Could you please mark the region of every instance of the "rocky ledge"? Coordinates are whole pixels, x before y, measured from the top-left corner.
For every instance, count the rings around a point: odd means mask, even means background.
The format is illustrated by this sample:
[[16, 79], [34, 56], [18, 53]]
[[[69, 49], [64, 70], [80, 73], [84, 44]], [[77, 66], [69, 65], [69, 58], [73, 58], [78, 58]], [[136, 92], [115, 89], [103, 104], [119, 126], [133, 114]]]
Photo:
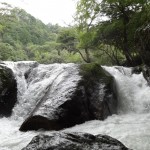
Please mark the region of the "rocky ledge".
[[90, 134], [84, 133], [53, 133], [49, 135], [44, 135], [42, 134], [34, 137], [30, 143], [24, 148], [21, 150], [130, 150], [122, 144], [122, 143], [115, 139], [109, 136], [103, 135], [97, 135], [95, 136]]

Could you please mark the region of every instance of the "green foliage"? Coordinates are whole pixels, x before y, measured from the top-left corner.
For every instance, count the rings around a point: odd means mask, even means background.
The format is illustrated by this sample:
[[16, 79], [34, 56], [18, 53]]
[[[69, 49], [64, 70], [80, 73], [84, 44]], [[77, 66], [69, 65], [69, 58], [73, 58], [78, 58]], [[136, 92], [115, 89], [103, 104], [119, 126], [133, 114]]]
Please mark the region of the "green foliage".
[[84, 0], [79, 0], [77, 4], [77, 9], [75, 17], [76, 24], [77, 28], [78, 40], [79, 41], [78, 48], [80, 49], [84, 49], [84, 53], [86, 54], [82, 54], [80, 53], [82, 57], [85, 62], [91, 62], [91, 58], [90, 53], [89, 51], [95, 49], [94, 46], [94, 40], [95, 36], [94, 23], [96, 22], [96, 18], [99, 16], [100, 10], [99, 3], [95, 0], [88, 0], [90, 1]]
[[150, 65], [149, 57], [150, 55], [150, 43], [149, 45], [150, 37], [150, 24], [145, 24], [147, 25], [144, 25], [141, 27], [137, 29], [135, 36], [136, 42], [136, 46], [139, 51], [141, 59], [144, 64]]
[[70, 62], [75, 63], [83, 63], [84, 62], [79, 53], [68, 53], [68, 51], [64, 50], [61, 54], [61, 56], [64, 60], [65, 63], [72, 63]]
[[87, 31], [93, 24], [95, 20], [98, 16], [100, 12], [100, 9], [99, 4], [97, 0], [79, 0], [77, 4], [76, 10], [75, 21], [77, 22], [78, 30], [85, 31], [83, 30]]
[[[137, 58], [138, 52], [135, 47], [134, 37], [135, 37], [136, 30], [144, 24], [150, 23], [150, 2], [147, 0], [103, 0], [99, 3], [98, 1], [94, 0], [87, 1], [85, 0], [79, 0], [77, 6], [77, 12], [75, 20], [77, 20], [78, 25], [77, 28], [80, 32], [79, 33], [79, 42], [80, 48], [88, 48], [91, 50], [95, 50], [99, 49], [99, 55], [103, 54], [103, 61], [105, 57], [110, 58], [111, 62], [120, 65], [122, 60], [122, 59], [126, 58], [128, 64], [133, 65], [137, 63], [135, 59]], [[113, 47], [108, 50], [105, 48], [108, 46]], [[101, 21], [100, 17], [104, 17], [105, 19]], [[102, 50], [101, 45], [105, 45]]]
[[13, 47], [10, 45], [6, 43], [0, 43], [0, 60], [9, 60], [9, 59], [11, 56], [13, 52]]
[[79, 40], [80, 40], [78, 46], [78, 48], [84, 49], [85, 48], [92, 48], [93, 46], [93, 40], [95, 35], [94, 31], [91, 30], [90, 32], [80, 32], [78, 36]]
[[106, 72], [99, 64], [95, 63], [89, 63], [87, 64], [81, 64], [80, 67], [80, 73], [83, 77], [83, 81], [81, 81], [85, 83], [83, 84], [87, 87], [85, 88], [89, 88], [95, 85], [95, 84], [92, 83], [97, 83], [99, 82], [107, 84], [109, 84], [113, 81], [113, 77], [107, 73]]
[[56, 43], [57, 33], [59, 32], [60, 26], [56, 25], [47, 26], [39, 20], [36, 19], [22, 9], [17, 8], [13, 8], [8, 4], [2, 4], [2, 6], [0, 9], [0, 52], [1, 50], [0, 59], [3, 60], [15, 60], [13, 61], [22, 60], [36, 60], [44, 63], [49, 62], [50, 55], [49, 53], [54, 50], [58, 48], [58, 43]]
[[12, 8], [9, 4], [5, 4], [3, 8], [0, 8], [0, 36], [1, 34], [0, 41], [0, 59], [3, 60], [11, 60], [15, 61], [22, 60], [33, 60], [37, 61], [41, 63], [49, 63], [78, 62], [82, 62], [81, 58], [79, 54], [76, 54], [76, 46], [77, 42], [76, 35], [74, 28], [63, 28], [58, 25], [53, 25], [49, 23], [48, 25], [43, 24], [41, 21], [36, 19], [32, 16], [23, 10], [18, 8]]
[[70, 52], [74, 51], [74, 52], [76, 51], [77, 37], [76, 32], [74, 28], [65, 28], [61, 30], [59, 34], [57, 39], [57, 43], [59, 43], [59, 48], [63, 50], [64, 49], [69, 51]]
[[[123, 61], [128, 61], [128, 65], [134, 65], [137, 63], [137, 59], [141, 58], [143, 62], [149, 61], [149, 44], [149, 30], [145, 32], [145, 28], [150, 24], [150, 2], [147, 0], [103, 0], [100, 2], [97, 0], [78, 0], [75, 18], [75, 25], [72, 27], [62, 27], [57, 24], [53, 25], [50, 23], [46, 25], [23, 10], [18, 8], [13, 8], [8, 4], [4, 3], [0, 10], [0, 60], [11, 60], [15, 61], [20, 60], [34, 60], [43, 63], [64, 63], [73, 62], [77, 63], [90, 62], [97, 62], [104, 65], [115, 65], [113, 64], [121, 65]], [[142, 55], [148, 55], [147, 57]]]
[[18, 47], [16, 44], [15, 47], [14, 47], [7, 43], [0, 43], [0, 60], [4, 60], [2, 61], [9, 60], [15, 60], [15, 61], [19, 60], [23, 60], [27, 59], [27, 58], [24, 51], [23, 50], [19, 48], [20, 49], [16, 50]]

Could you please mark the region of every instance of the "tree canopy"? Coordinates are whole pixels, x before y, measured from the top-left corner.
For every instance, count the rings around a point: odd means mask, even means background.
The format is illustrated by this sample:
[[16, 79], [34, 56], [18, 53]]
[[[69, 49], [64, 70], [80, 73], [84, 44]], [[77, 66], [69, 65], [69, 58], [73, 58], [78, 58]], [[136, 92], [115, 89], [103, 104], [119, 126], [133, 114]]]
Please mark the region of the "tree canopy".
[[[94, 38], [92, 37], [94, 36], [88, 36], [91, 40], [91, 45], [98, 46], [102, 44], [105, 45], [110, 45], [112, 48], [109, 53], [107, 50], [102, 50], [107, 54], [113, 58], [116, 55], [112, 56], [110, 52], [116, 50], [114, 51], [119, 51], [123, 54], [125, 59], [127, 63], [131, 65], [135, 65], [137, 62], [136, 63], [136, 58], [141, 56], [139, 52], [139, 51], [136, 50], [135, 35], [135, 34], [138, 29], [139, 28], [145, 24], [149, 24], [150, 22], [149, 11], [150, 6], [150, 2], [147, 0], [102, 0], [101, 2], [97, 0], [88, 0], [90, 1], [83, 0], [79, 0], [78, 3], [77, 7], [76, 16], [78, 24], [78, 28], [82, 29], [82, 33], [83, 35], [86, 30], [87, 34], [91, 29], [93, 34], [95, 30]], [[83, 41], [84, 37], [81, 37], [81, 42], [82, 40], [85, 45], [89, 45], [85, 42], [90, 43], [89, 40], [90, 39]], [[117, 59], [116, 63], [120, 61], [118, 60]], [[104, 49], [106, 47], [108, 46], [104, 46]]]

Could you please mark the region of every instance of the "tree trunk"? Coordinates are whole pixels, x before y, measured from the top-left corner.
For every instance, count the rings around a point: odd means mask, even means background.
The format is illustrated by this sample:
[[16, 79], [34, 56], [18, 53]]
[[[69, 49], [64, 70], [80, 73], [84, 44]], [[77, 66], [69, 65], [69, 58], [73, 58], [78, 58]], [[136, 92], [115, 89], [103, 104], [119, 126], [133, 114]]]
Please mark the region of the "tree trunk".
[[91, 62], [88, 50], [85, 50], [85, 57], [80, 50], [76, 49], [76, 50], [80, 55], [84, 62], [85, 60], [86, 63], [90, 63]]
[[88, 48], [85, 48], [86, 61], [88, 63], [92, 62], [91, 61], [89, 52]]
[[61, 54], [60, 50], [57, 50], [58, 54], [59, 57]]
[[123, 36], [123, 51], [127, 61], [131, 66], [133, 64], [133, 60], [131, 55], [129, 51], [128, 43], [127, 32], [127, 28], [128, 18], [124, 17], [124, 23]]

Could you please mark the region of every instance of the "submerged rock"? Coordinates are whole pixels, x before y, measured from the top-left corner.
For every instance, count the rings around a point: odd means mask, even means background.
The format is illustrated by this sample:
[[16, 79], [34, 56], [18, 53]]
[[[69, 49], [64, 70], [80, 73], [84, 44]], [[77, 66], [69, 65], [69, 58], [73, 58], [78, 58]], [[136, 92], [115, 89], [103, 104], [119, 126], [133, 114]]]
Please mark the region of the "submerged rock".
[[[115, 96], [113, 81], [113, 77], [104, 70], [103, 68], [96, 64], [84, 64], [80, 65], [78, 69], [75, 69], [75, 65], [71, 67], [66, 68], [68, 72], [62, 71], [66, 74], [64, 80], [62, 80], [63, 76], [58, 80], [59, 74], [51, 85], [58, 81], [57, 86], [53, 86], [53, 94], [51, 91], [51, 87], [48, 87], [48, 90], [41, 100], [37, 103], [35, 108], [23, 123], [20, 128], [21, 131], [33, 130], [37, 130], [41, 128], [48, 130], [58, 130], [69, 127], [82, 123], [88, 120], [97, 119], [104, 120], [108, 116], [117, 113], [117, 100]], [[29, 79], [26, 80], [31, 80], [29, 74]], [[70, 86], [71, 83], [74, 86]], [[35, 77], [35, 72], [34, 75]]]
[[135, 66], [137, 67], [133, 67], [132, 70], [132, 74], [140, 74], [142, 71], [142, 67], [140, 66]]
[[125, 147], [122, 143], [115, 139], [109, 136], [103, 135], [97, 135], [95, 136], [90, 134], [84, 133], [53, 133], [49, 135], [39, 135], [33, 138], [31, 142], [24, 148], [21, 150], [129, 150], [129, 149]]
[[12, 111], [12, 109], [17, 101], [17, 84], [12, 71], [8, 68], [2, 65], [0, 65], [0, 116], [10, 116]]

